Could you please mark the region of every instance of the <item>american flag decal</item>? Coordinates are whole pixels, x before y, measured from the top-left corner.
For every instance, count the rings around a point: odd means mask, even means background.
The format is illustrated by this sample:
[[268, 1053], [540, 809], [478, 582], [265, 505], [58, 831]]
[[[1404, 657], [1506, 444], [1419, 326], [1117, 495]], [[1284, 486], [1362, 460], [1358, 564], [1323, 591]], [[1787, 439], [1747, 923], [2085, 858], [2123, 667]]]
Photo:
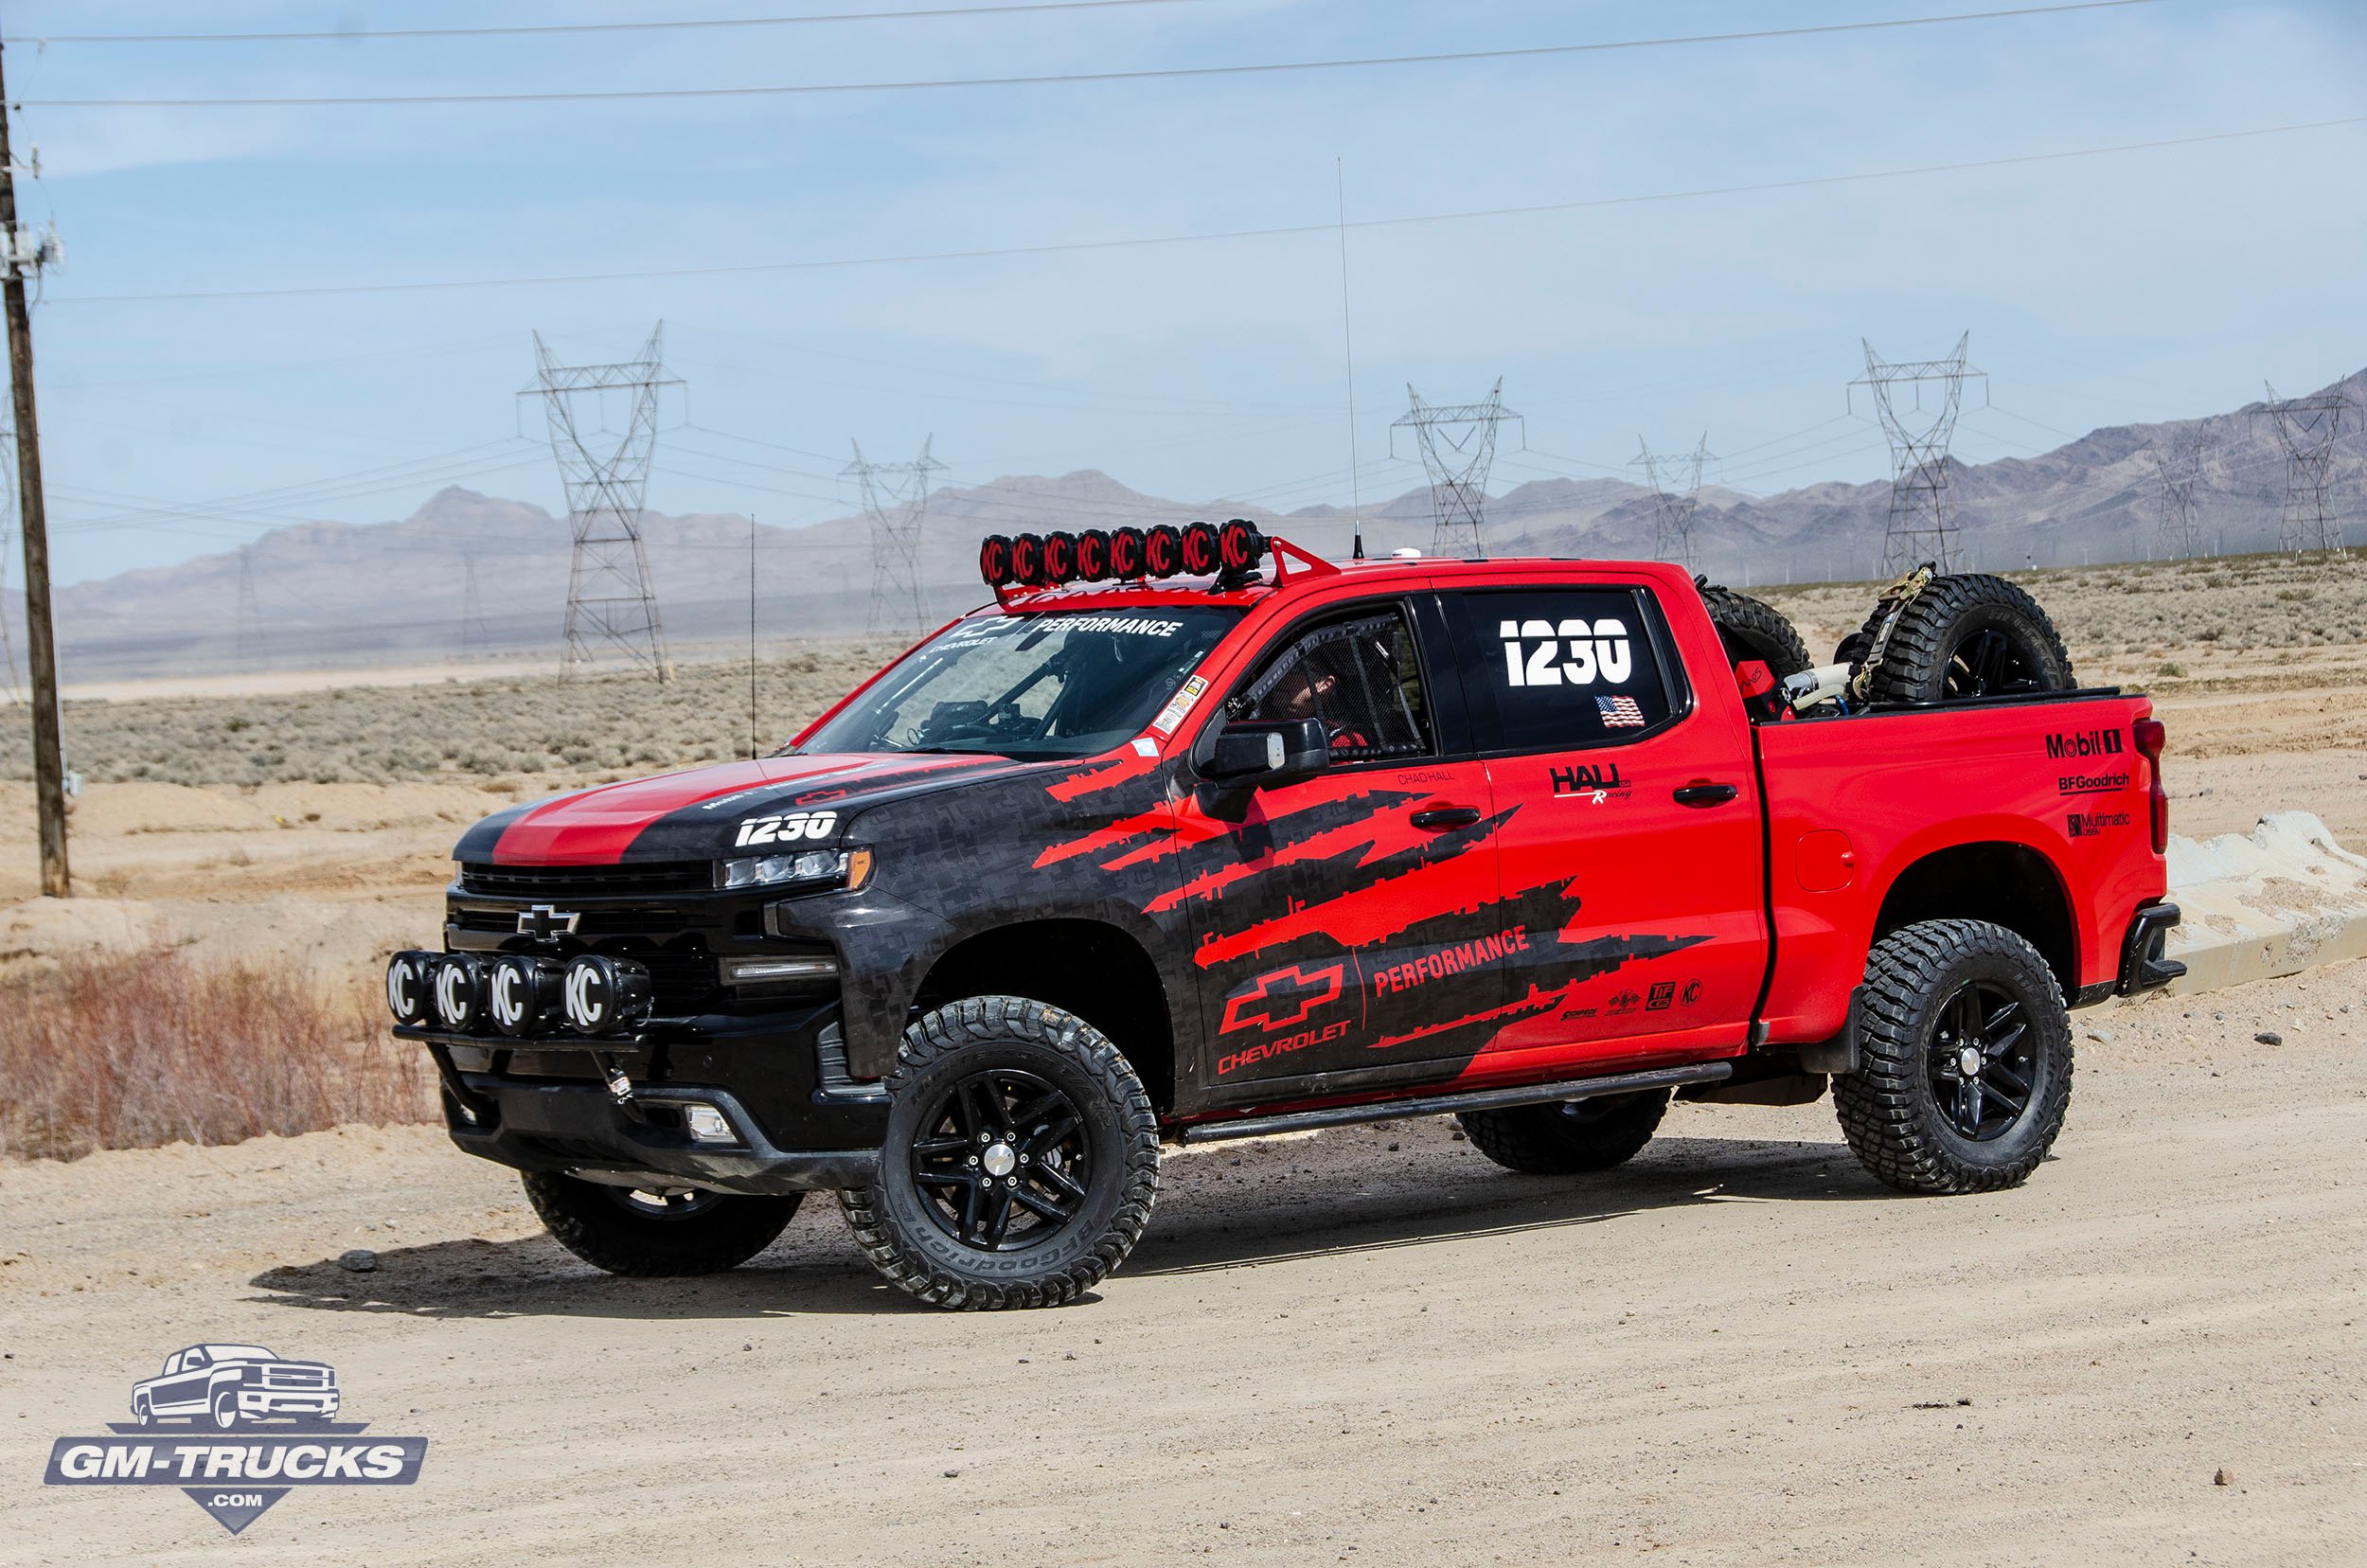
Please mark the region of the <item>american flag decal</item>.
[[1598, 696], [1594, 698], [1603, 725], [1607, 727], [1643, 727], [1646, 723], [1646, 719], [1636, 700], [1629, 696]]

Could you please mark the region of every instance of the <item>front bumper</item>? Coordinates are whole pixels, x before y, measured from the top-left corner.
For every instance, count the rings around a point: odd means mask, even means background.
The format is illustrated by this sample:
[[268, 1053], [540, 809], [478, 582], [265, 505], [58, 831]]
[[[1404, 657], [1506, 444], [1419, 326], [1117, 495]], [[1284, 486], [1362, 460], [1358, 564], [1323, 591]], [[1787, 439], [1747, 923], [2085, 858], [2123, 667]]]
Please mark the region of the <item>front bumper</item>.
[[[783, 1149], [773, 1143], [749, 1109], [728, 1090], [701, 1086], [650, 1086], [620, 1104], [604, 1085], [521, 1081], [489, 1074], [457, 1074], [471, 1100], [465, 1105], [448, 1101], [448, 1129], [454, 1144], [466, 1151], [525, 1170], [556, 1170], [599, 1179], [652, 1178], [660, 1182], [755, 1196], [867, 1185], [878, 1170], [878, 1149]], [[683, 1111], [692, 1105], [712, 1106], [730, 1122], [738, 1143], [695, 1142], [684, 1129]]]
[[333, 1417], [339, 1407], [339, 1394], [334, 1390], [289, 1390], [263, 1388], [240, 1388], [237, 1394], [237, 1404], [240, 1416], [259, 1417], [310, 1416], [325, 1418]]
[[[441, 1077], [448, 1133], [460, 1149], [521, 1169], [759, 1195], [862, 1185], [871, 1181], [885, 1131], [887, 1097], [882, 1085], [847, 1078], [836, 1004], [813, 1003], [756, 1014], [712, 1014], [653, 1023], [637, 1033], [603, 1038], [494, 1039], [399, 1025], [396, 1035], [426, 1045]], [[685, 1112], [709, 1106], [727, 1122], [732, 1137], [722, 1142], [692, 1138]], [[621, 1096], [611, 1088], [613, 1072], [629, 1086]]]

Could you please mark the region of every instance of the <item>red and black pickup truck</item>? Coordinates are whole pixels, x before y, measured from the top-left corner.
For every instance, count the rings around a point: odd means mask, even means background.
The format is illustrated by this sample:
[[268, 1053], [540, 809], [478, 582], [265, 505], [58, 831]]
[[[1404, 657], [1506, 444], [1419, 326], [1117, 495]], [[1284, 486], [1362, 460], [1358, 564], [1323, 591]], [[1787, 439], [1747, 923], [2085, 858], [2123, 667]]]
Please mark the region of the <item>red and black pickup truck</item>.
[[587, 1261], [624, 1274], [728, 1269], [769, 1244], [809, 1189], [836, 1190], [862, 1247], [892, 1281], [941, 1307], [998, 1308], [1070, 1301], [1125, 1258], [1150, 1214], [1163, 1146], [1431, 1113], [1456, 1114], [1479, 1149], [1516, 1171], [1574, 1174], [1634, 1155], [1677, 1097], [1796, 1105], [1831, 1090], [1849, 1144], [1878, 1178], [1912, 1192], [1983, 1191], [2021, 1182], [2062, 1127], [2073, 1061], [2067, 1009], [2167, 981], [2162, 732], [2144, 697], [2071, 686], [2062, 646], [2020, 591], [1996, 579], [1917, 576], [1878, 604], [1846, 670], [1818, 672], [1780, 615], [1663, 563], [1541, 560], [1325, 561], [1241, 525], [988, 540], [981, 562], [996, 601], [923, 640], [773, 756], [578, 792], [493, 815], [461, 838], [441, 951], [398, 953], [386, 976], [398, 1034], [431, 1048], [457, 1146], [518, 1168], [551, 1232]]

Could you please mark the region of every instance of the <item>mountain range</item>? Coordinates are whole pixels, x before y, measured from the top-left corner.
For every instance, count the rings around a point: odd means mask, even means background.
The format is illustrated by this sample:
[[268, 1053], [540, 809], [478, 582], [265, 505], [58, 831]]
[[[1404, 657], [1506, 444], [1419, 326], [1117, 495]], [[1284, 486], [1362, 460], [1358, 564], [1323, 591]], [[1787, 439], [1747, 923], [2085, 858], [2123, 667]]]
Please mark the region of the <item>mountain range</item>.
[[[248, 668], [346, 668], [557, 650], [571, 563], [568, 524], [537, 506], [448, 487], [404, 520], [368, 524], [320, 521], [276, 529], [238, 551], [75, 583], [55, 595], [63, 679], [84, 680]], [[2198, 532], [2207, 551], [2234, 554], [2277, 547], [2288, 464], [2260, 403], [2201, 419], [2104, 427], [2034, 456], [1951, 465], [1949, 482], [1972, 563], [1993, 571], [2165, 554], [2155, 450], [2176, 451], [2200, 430], [2211, 456], [2195, 496]], [[1353, 524], [1345, 508], [1317, 506], [1285, 514], [1220, 498], [1188, 504], [1139, 493], [1096, 470], [1053, 477], [1011, 476], [928, 496], [919, 556], [926, 615], [941, 619], [983, 600], [973, 562], [983, 534], [1244, 517], [1327, 556], [1347, 554]], [[1890, 484], [1819, 483], [1764, 497], [1705, 487], [1694, 526], [1697, 567], [1732, 584], [1875, 577], [1889, 508]], [[907, 629], [916, 617], [909, 601], [872, 618], [869, 522], [859, 514], [797, 528], [757, 526], [757, 626], [765, 641]], [[742, 515], [650, 513], [642, 530], [667, 632], [678, 650], [741, 642], [748, 633], [750, 522]], [[1488, 496], [1485, 508], [1491, 553], [1630, 559], [1654, 552], [1656, 496], [1637, 483], [1610, 478], [1534, 480]], [[2367, 541], [2367, 369], [2325, 388], [2350, 401], [2332, 467], [2334, 508], [2355, 545]], [[1430, 546], [1433, 529], [1427, 488], [1362, 509], [1367, 552]]]

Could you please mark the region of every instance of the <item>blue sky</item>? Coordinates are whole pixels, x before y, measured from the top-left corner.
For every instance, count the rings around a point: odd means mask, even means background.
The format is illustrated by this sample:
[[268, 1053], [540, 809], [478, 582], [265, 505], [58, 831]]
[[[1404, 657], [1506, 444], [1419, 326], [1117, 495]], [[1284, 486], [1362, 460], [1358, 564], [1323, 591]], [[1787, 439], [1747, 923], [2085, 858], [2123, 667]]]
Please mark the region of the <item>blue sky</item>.
[[[660, 316], [685, 397], [669, 410], [650, 505], [810, 523], [849, 509], [834, 472], [853, 436], [875, 456], [909, 455], [931, 432], [951, 483], [1095, 467], [1153, 493], [1295, 506], [1350, 499], [1338, 242], [1329, 232], [1035, 256], [418, 292], [136, 301], [113, 296], [680, 269], [918, 254], [1329, 223], [1341, 157], [1351, 221], [1656, 195], [2367, 117], [2367, 13], [2354, 4], [2234, 5], [2194, 0], [1874, 32], [1591, 54], [1193, 80], [658, 102], [284, 109], [43, 108], [47, 99], [555, 91], [1029, 75], [1518, 47], [1945, 14], [1948, 0], [1664, 0], [1660, 5], [1178, 0], [1095, 10], [629, 35], [249, 45], [9, 45], [7, 83], [44, 173], [20, 199], [32, 222], [54, 216], [69, 253], [35, 319], [58, 578], [65, 582], [218, 550], [292, 520], [400, 518], [445, 482], [560, 507], [537, 411], [514, 395], [532, 379], [531, 330], [581, 361], [626, 358]], [[1725, 454], [1708, 477], [1754, 491], [1886, 472], [1879, 435], [1843, 403], [1864, 336], [1895, 359], [1939, 355], [1967, 328], [1994, 405], [1966, 416], [1956, 451], [1975, 460], [2045, 449], [2099, 424], [2195, 415], [2317, 386], [2366, 365], [2367, 126], [1893, 179], [1350, 231], [1360, 485], [1366, 502], [1419, 482], [1387, 444], [1409, 381], [1437, 401], [1478, 398], [1500, 374], [1531, 450], [1507, 437], [1494, 482], [1626, 472], [1639, 440]], [[761, 15], [888, 8], [874, 0], [682, 0], [682, 5], [24, 4], [6, 9], [8, 37]]]

